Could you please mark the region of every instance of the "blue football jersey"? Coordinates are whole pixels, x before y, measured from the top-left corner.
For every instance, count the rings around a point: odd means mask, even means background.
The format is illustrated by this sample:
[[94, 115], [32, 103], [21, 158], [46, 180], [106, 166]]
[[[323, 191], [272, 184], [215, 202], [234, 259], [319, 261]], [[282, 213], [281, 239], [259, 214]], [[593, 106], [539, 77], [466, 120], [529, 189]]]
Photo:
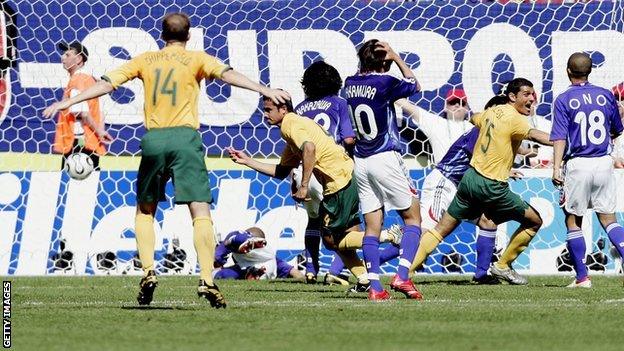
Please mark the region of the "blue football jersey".
[[565, 91], [558, 96], [554, 103], [553, 114], [553, 125], [549, 140], [566, 140], [567, 144], [564, 159], [568, 159], [576, 157], [600, 157], [606, 155], [610, 152], [611, 134], [618, 135], [622, 133], [623, 128], [614, 96], [609, 90], [587, 83], [572, 85]]
[[457, 185], [459, 184], [464, 174], [470, 167], [470, 161], [472, 157], [474, 148], [479, 135], [479, 129], [475, 127], [465, 133], [454, 142], [449, 149], [440, 162], [436, 167], [445, 177]]
[[385, 73], [368, 73], [348, 77], [345, 81], [344, 91], [351, 114], [353, 125], [356, 131], [357, 138], [354, 151], [355, 156], [363, 158], [387, 151], [401, 151], [394, 101], [411, 96], [417, 92], [417, 84], [415, 79], [401, 79]]
[[295, 113], [312, 119], [324, 129], [327, 133], [333, 137], [337, 144], [341, 144], [347, 138], [354, 138], [355, 134], [351, 123], [346, 100], [338, 96], [334, 95], [315, 100], [305, 100], [295, 107]]

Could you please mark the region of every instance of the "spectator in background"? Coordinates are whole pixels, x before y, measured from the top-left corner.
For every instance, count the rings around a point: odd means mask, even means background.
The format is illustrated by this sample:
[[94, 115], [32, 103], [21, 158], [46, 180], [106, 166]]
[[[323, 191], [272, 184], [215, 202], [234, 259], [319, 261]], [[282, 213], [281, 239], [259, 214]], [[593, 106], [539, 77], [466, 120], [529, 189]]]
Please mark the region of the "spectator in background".
[[[529, 140], [524, 140], [522, 143], [514, 160], [514, 168], [548, 168], [552, 167], [553, 153], [553, 148], [550, 146], [545, 146]], [[537, 100], [537, 96], [535, 96], [535, 102], [531, 109], [531, 113], [528, 117], [528, 121], [531, 128], [540, 130], [547, 133], [550, 133], [552, 126], [552, 122], [544, 117], [540, 116], [536, 114]]]
[[446, 94], [445, 103], [445, 107], [442, 116], [437, 115], [427, 111], [406, 99], [401, 99], [396, 101], [396, 105], [402, 109], [404, 115], [411, 117], [418, 127], [427, 137], [432, 149], [432, 162], [437, 165], [444, 156], [453, 142], [458, 139], [461, 135], [470, 130], [474, 126], [467, 120], [470, 109], [466, 95], [463, 89], [457, 88], [450, 88]]
[[[60, 112], [57, 123], [53, 148], [55, 152], [63, 154], [61, 169], [63, 169], [67, 158], [72, 153], [81, 152], [86, 154], [92, 159], [95, 170], [99, 170], [99, 157], [106, 152], [104, 143], [112, 141], [112, 137], [104, 130], [104, 122], [101, 112], [98, 98], [93, 98]], [[88, 50], [80, 42], [76, 41], [69, 44], [61, 42], [58, 46], [62, 53], [61, 60], [63, 67], [69, 74], [69, 81], [63, 93], [64, 100], [77, 95], [96, 83], [94, 77], [84, 72], [83, 68], [88, 58]]]
[[[624, 168], [624, 136], [620, 136], [614, 140], [613, 145], [613, 150], [611, 154], [614, 159], [614, 168]], [[620, 117], [624, 124], [624, 83], [620, 83], [612, 88], [612, 91], [615, 97], [618, 104], [618, 109]]]

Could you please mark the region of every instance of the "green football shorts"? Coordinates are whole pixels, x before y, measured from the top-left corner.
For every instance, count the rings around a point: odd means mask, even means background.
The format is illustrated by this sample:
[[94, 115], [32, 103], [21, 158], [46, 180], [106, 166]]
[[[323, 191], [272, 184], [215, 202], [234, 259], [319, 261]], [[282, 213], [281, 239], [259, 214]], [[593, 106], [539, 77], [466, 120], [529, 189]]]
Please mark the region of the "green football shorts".
[[172, 179], [174, 187], [175, 203], [204, 202], [212, 203], [209, 180], [204, 160], [204, 148], [200, 135], [196, 130], [189, 127], [169, 127], [149, 130], [143, 137], [141, 141], [142, 156], [137, 177], [137, 202], [142, 203], [151, 203], [165, 200], [165, 186], [168, 180]]
[[516, 194], [511, 191], [508, 183], [489, 179], [481, 175], [471, 167], [464, 175], [458, 186], [458, 190], [447, 211], [452, 217], [462, 220], [473, 220], [479, 218], [482, 213], [497, 224], [499, 224], [510, 220], [521, 221], [525, 218], [525, 212], [529, 205]]
[[341, 241], [344, 236], [346, 230], [361, 223], [359, 215], [359, 202], [356, 184], [353, 178], [348, 184], [336, 193], [324, 196], [322, 203], [322, 211], [321, 215], [323, 219], [323, 231], [332, 235], [336, 244]]

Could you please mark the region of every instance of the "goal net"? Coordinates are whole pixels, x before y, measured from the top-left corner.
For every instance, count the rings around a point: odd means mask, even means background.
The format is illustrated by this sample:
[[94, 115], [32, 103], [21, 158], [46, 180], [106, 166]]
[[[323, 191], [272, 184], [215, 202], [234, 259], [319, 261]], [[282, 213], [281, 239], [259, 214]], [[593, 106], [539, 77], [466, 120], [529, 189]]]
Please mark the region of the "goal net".
[[[568, 84], [565, 69], [567, 57], [576, 50], [590, 52], [595, 63], [592, 83], [610, 88], [624, 80], [624, 67], [620, 61], [624, 46], [621, 2], [601, 1], [573, 4], [542, 1], [524, 4], [471, 1], [466, 2], [418, 1], [217, 1], [153, 1], [19, 0], [2, 2], [0, 24], [0, 274], [17, 275], [67, 274], [135, 274], [139, 271], [134, 240], [135, 182], [140, 155], [139, 142], [146, 129], [142, 126], [143, 91], [140, 82], [133, 81], [99, 100], [108, 131], [116, 138], [101, 161], [101, 169], [82, 181], [72, 180], [60, 170], [61, 156], [51, 153], [56, 121], [41, 118], [44, 107], [59, 99], [68, 80], [57, 44], [79, 40], [91, 53], [84, 71], [97, 77], [142, 52], [161, 48], [160, 21], [166, 12], [181, 11], [188, 13], [193, 27], [188, 47], [215, 55], [250, 78], [291, 92], [295, 104], [304, 98], [299, 81], [306, 66], [322, 58], [336, 67], [343, 79], [357, 71], [356, 48], [371, 37], [388, 41], [413, 69], [424, 90], [410, 99], [423, 111], [421, 121], [399, 117], [405, 157], [414, 181], [420, 186], [441, 151], [435, 137], [450, 145], [460, 125], [446, 118], [446, 96], [451, 89], [463, 89], [472, 112], [477, 110], [511, 78], [522, 76], [534, 82], [538, 101], [531, 125], [549, 132], [551, 102]], [[305, 211], [291, 200], [289, 182], [270, 179], [231, 163], [223, 149], [229, 146], [245, 150], [255, 158], [276, 160], [284, 146], [278, 131], [263, 122], [257, 94], [215, 82], [203, 83], [199, 100], [200, 127], [215, 201], [212, 211], [218, 234], [259, 224], [280, 257], [291, 261], [303, 248], [303, 236], [307, 219]], [[566, 233], [557, 195], [550, 182], [552, 151], [541, 147], [534, 157], [516, 160], [526, 178], [511, 182], [511, 188], [539, 210], [545, 225], [515, 266], [526, 273], [554, 273], [572, 269], [564, 251]], [[166, 203], [161, 203], [155, 220], [157, 269], [163, 274], [190, 274], [196, 271], [191, 222], [187, 207], [174, 205], [170, 186]], [[475, 266], [475, 226], [464, 223], [428, 258], [424, 273], [473, 273]], [[584, 229], [591, 269], [609, 272], [619, 269], [603, 230], [592, 216], [587, 216]], [[505, 224], [498, 229], [497, 248], [504, 247], [515, 225]], [[622, 221], [624, 176], [618, 172], [618, 220]], [[331, 262], [331, 253], [323, 249], [321, 262], [324, 268]], [[396, 214], [388, 215], [385, 222], [387, 226], [398, 221]], [[383, 266], [384, 272], [392, 273], [397, 261]]]

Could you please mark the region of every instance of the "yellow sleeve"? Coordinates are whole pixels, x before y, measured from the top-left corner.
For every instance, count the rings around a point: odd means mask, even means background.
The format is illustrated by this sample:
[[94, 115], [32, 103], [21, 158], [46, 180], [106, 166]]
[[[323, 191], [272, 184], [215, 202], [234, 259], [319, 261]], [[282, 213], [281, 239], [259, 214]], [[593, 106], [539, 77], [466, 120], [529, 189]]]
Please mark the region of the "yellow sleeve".
[[483, 118], [483, 113], [476, 113], [471, 117], [470, 122], [477, 127], [481, 127], [481, 125]]
[[142, 56], [139, 56], [132, 59], [125, 64], [112, 71], [108, 72], [102, 76], [102, 79], [107, 81], [112, 84], [113, 88], [117, 88], [124, 83], [135, 78], [139, 76], [141, 68], [141, 61]]
[[218, 59], [212, 56], [202, 52], [201, 59], [201, 71], [203, 78], [212, 79], [219, 79], [223, 73], [231, 68], [230, 66], [225, 64]]
[[517, 117], [512, 119], [511, 128], [512, 128], [511, 133], [513, 140], [522, 140], [527, 138], [531, 128], [528, 123], [527, 119], [523, 117]]

